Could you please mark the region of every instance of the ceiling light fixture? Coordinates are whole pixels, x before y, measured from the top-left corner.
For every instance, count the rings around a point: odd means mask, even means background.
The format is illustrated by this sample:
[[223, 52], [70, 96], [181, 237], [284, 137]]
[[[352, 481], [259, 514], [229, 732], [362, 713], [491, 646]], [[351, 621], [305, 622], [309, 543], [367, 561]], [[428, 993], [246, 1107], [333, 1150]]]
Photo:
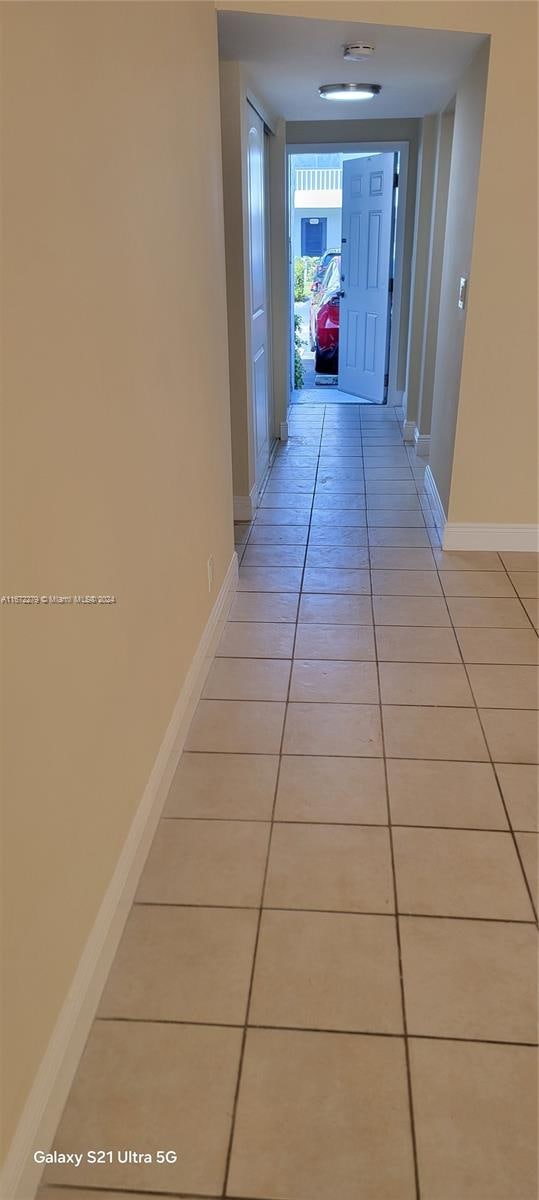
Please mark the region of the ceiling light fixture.
[[319, 87], [319, 94], [321, 98], [329, 100], [340, 101], [350, 101], [372, 99], [381, 92], [381, 85], [377, 84], [345, 83], [338, 83], [336, 84], [324, 84]]

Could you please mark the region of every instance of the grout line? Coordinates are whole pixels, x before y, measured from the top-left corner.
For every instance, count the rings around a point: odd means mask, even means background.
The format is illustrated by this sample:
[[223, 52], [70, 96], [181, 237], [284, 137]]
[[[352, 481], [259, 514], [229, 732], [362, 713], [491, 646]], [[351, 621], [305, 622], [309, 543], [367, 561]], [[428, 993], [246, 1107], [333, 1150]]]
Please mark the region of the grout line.
[[[373, 617], [376, 663], [379, 698], [379, 715], [382, 745], [384, 777], [392, 880], [395, 914], [395, 923], [403, 1029], [409, 1114], [414, 1170], [416, 1197], [420, 1200], [421, 1191], [420, 1186], [417, 1141], [415, 1123], [414, 1104], [407, 1018], [402, 946], [399, 915], [397, 878], [389, 788], [382, 700], [381, 693], [380, 664], [378, 658], [378, 650], [376, 626], [374, 622], [374, 597], [371, 597]], [[369, 558], [371, 550], [369, 539]]]
[[[401, 910], [400, 917], [434, 920], [477, 921], [499, 924], [535, 926], [534, 918], [519, 918], [485, 917], [477, 915], [466, 915], [443, 913], [424, 913]], [[202, 902], [170, 901], [158, 900], [135, 900], [132, 906], [145, 907], [199, 909], [217, 909], [258, 912], [260, 907], [258, 904], [249, 905]], [[325, 909], [268, 905], [263, 905], [263, 912], [293, 912], [346, 915], [348, 916], [394, 918], [396, 913], [392, 911]]]
[[[288, 678], [288, 686], [284, 709], [279, 750], [279, 754], [265, 863], [261, 889], [256, 932], [246, 1005], [242, 1040], [238, 1066], [238, 1071], [226, 1159], [223, 1186], [223, 1195], [227, 1193], [235, 1131], [237, 1111], [243, 1068], [252, 995], [264, 905], [265, 892], [272, 844], [272, 837], [280, 776], [292, 675], [291, 667]], [[323, 434], [325, 409], [324, 408], [318, 451], [318, 457], [315, 478], [315, 486], [318, 475], [318, 466]], [[295, 652], [299, 613], [299, 603], [298, 601], [292, 649], [292, 660]], [[308, 527], [308, 539], [310, 534], [314, 499], [314, 490], [313, 492]], [[299, 594], [301, 596], [305, 573], [305, 557], [301, 575]], [[271, 476], [272, 467], [268, 475], [268, 481]]]

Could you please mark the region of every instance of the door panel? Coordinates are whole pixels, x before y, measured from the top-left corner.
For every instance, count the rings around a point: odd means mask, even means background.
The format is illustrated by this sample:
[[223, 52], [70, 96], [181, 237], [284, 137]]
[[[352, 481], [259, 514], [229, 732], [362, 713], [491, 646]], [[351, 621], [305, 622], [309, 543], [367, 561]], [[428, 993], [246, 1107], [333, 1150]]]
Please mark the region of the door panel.
[[349, 160], [343, 163], [342, 259], [342, 293], [340, 313], [339, 386], [344, 391], [380, 403], [385, 399], [385, 381], [388, 359], [390, 318], [389, 276], [393, 230], [395, 154], [391, 153]]
[[269, 462], [268, 359], [267, 345], [268, 341], [266, 225], [266, 189], [265, 132], [263, 122], [251, 105], [247, 101], [247, 160], [249, 255], [249, 298], [252, 405], [251, 421], [255, 481], [258, 486], [262, 484]]

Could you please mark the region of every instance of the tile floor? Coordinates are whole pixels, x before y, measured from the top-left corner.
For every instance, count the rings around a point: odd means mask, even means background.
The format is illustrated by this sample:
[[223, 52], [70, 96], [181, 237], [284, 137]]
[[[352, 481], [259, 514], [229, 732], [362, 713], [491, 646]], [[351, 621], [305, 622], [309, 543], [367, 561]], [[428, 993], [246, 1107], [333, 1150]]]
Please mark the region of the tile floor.
[[537, 563], [535, 555], [443, 553], [423, 484], [424, 463], [404, 447], [394, 410], [303, 404], [292, 410], [289, 441], [276, 456], [255, 522], [237, 527], [241, 580], [55, 1142], [58, 1151], [93, 1148], [177, 1151], [178, 1162], [49, 1168], [40, 1200], [134, 1200], [134, 1195], [300, 1200], [535, 1200], [536, 958], [533, 895], [537, 861], [537, 636], [532, 621]]

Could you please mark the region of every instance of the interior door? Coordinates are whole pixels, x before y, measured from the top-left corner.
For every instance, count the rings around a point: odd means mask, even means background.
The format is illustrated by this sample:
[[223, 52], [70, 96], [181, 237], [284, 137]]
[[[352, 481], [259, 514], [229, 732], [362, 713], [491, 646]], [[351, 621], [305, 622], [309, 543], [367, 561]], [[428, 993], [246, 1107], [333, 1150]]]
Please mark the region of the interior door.
[[339, 330], [339, 389], [380, 404], [386, 399], [389, 352], [390, 308], [389, 276], [393, 233], [395, 158], [394, 153], [387, 153], [343, 161], [342, 248], [341, 266], [342, 282]]
[[252, 409], [251, 436], [253, 451], [255, 483], [259, 488], [263, 481], [269, 464], [269, 418], [268, 305], [266, 234], [267, 224], [266, 201], [266, 136], [263, 121], [249, 102], [247, 102], [247, 173], [249, 245], [248, 249], [249, 285], [250, 353]]

